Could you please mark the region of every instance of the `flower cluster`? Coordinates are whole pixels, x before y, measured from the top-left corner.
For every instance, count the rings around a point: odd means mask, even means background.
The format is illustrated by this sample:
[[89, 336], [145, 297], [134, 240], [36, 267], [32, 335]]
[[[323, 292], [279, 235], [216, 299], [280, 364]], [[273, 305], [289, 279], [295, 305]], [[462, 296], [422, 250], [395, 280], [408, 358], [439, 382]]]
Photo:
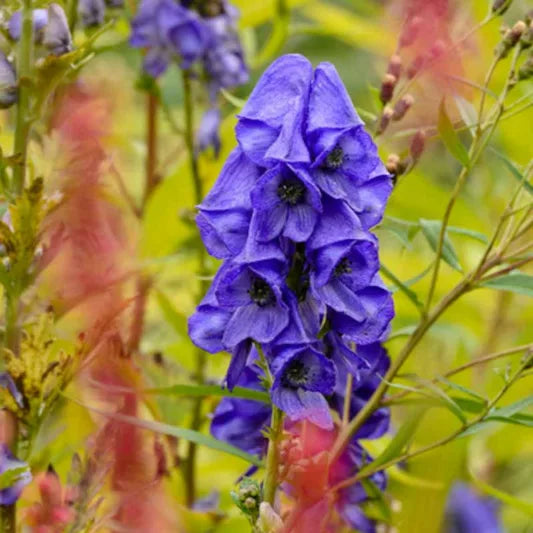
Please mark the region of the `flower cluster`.
[[[58, 3], [51, 3], [47, 9], [35, 9], [32, 13], [34, 39], [36, 44], [42, 45], [46, 52], [55, 56], [60, 56], [69, 52], [72, 50], [72, 38], [67, 19], [63, 9]], [[22, 32], [22, 11], [17, 11], [12, 16], [8, 23], [8, 33], [11, 39], [15, 40], [19, 40]]]
[[197, 150], [202, 151], [212, 145], [216, 156], [220, 149], [219, 129], [221, 118], [217, 102], [217, 97], [220, 90], [245, 84], [248, 80], [249, 74], [236, 28], [237, 10], [225, 0], [206, 0], [196, 3], [184, 1], [178, 3], [174, 0], [142, 0], [135, 18], [132, 23], [132, 34], [130, 40], [132, 46], [145, 49], [144, 70], [151, 76], [156, 78], [165, 72], [172, 61], [176, 60], [182, 69], [188, 70], [198, 63], [202, 68], [201, 76], [206, 79], [210, 107], [204, 115], [197, 136]]
[[121, 8], [124, 4], [124, 0], [79, 0], [78, 5], [78, 15], [83, 26], [88, 28], [102, 25], [105, 22], [106, 8]]
[[248, 74], [235, 26], [236, 14], [234, 8], [225, 2], [206, 2], [200, 6], [198, 11], [193, 10], [186, 2], [178, 3], [173, 0], [142, 0], [135, 18], [132, 23], [132, 34], [130, 40], [132, 46], [147, 49], [143, 67], [150, 76], [157, 77], [165, 72], [172, 60], [177, 59], [182, 69], [188, 69], [197, 61], [202, 60], [211, 87], [215, 92], [220, 88], [232, 87], [247, 82]]
[[[227, 351], [233, 354], [225, 382], [231, 390], [236, 384], [261, 390], [265, 383], [264, 367], [266, 363], [273, 378], [269, 391], [274, 404], [287, 414], [285, 429], [304, 419], [334, 435], [336, 421], [343, 413], [346, 393], [350, 394], [350, 417], [358, 412], [376, 388], [390, 361], [380, 343], [386, 336], [394, 313], [392, 298], [379, 277], [378, 240], [369, 230], [380, 221], [391, 189], [391, 180], [333, 65], [324, 63], [315, 68], [301, 55], [286, 55], [275, 61], [263, 75], [238, 118], [236, 130], [239, 145], [229, 157], [215, 185], [200, 206], [197, 221], [204, 242], [210, 254], [224, 261], [210, 288], [188, 325], [191, 338], [199, 347], [211, 353]], [[264, 454], [267, 444], [263, 431], [268, 425], [271, 407], [250, 401], [226, 398], [219, 404], [212, 422], [213, 436], [258, 455]], [[380, 408], [367, 422], [354, 438], [378, 438], [388, 429], [389, 412]], [[361, 501], [358, 486], [356, 498], [347, 493], [340, 499], [349, 507], [338, 511], [362, 528], [359, 511], [354, 508]], [[342, 460], [363, 453], [354, 439], [354, 452], [346, 452]], [[358, 465], [352, 461], [345, 470], [351, 472]]]
[[368, 352], [386, 336], [394, 312], [391, 295], [379, 278], [378, 242], [369, 229], [380, 221], [391, 187], [390, 177], [377, 155], [376, 148], [358, 116], [334, 67], [326, 63], [319, 65], [315, 71], [304, 56], [288, 55], [279, 59], [265, 72], [240, 115], [236, 129], [239, 146], [229, 157], [218, 180], [199, 208], [198, 223], [205, 245], [212, 255], [225, 260], [208, 293], [189, 322], [191, 339], [208, 352], [230, 351], [233, 356], [226, 380], [230, 389], [235, 385], [247, 364], [253, 342], [261, 344], [273, 374], [272, 399], [293, 421], [305, 418], [324, 428], [333, 428], [333, 421], [326, 398], [342, 396], [346, 373], [356, 373], [368, 360], [360, 352]]

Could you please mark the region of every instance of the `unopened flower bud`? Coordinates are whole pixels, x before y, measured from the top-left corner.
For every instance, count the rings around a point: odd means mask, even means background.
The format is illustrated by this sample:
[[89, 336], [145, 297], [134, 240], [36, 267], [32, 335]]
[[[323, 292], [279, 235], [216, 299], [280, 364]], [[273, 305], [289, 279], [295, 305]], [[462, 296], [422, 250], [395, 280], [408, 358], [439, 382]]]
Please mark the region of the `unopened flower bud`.
[[528, 11], [525, 16], [525, 21], [528, 25], [532, 23], [533, 21], [533, 9], [532, 9]]
[[18, 91], [15, 71], [13, 66], [2, 52], [0, 50], [0, 109], [4, 109], [10, 107], [17, 101]]
[[423, 19], [419, 16], [415, 16], [407, 22], [402, 33], [400, 37], [399, 44], [400, 48], [410, 46], [416, 39], [419, 33], [423, 23]]
[[508, 9], [510, 6], [512, 2], [512, 0], [494, 0], [493, 4], [492, 5], [492, 12], [501, 15], [505, 13]]
[[69, 52], [72, 50], [72, 38], [66, 16], [62, 7], [56, 3], [51, 3], [48, 9], [48, 22], [44, 29], [43, 44], [53, 55], [60, 56]]
[[533, 54], [530, 54], [526, 60], [521, 66], [518, 72], [518, 80], [522, 81], [533, 77]]
[[501, 59], [505, 58], [514, 47], [520, 40], [527, 28], [526, 23], [520, 20], [510, 29], [507, 30], [502, 40], [497, 47], [495, 51], [498, 58]]
[[522, 36], [520, 43], [522, 49], [526, 49], [531, 47], [533, 44], [533, 21], [531, 21], [527, 29]]
[[408, 80], [414, 78], [423, 67], [426, 61], [425, 57], [421, 55], [418, 55], [413, 61], [408, 68], [407, 73]]
[[425, 148], [425, 139], [426, 137], [424, 131], [418, 131], [414, 136], [411, 142], [410, 149], [410, 154], [414, 163], [418, 162]]
[[387, 128], [389, 124], [394, 113], [394, 112], [393, 108], [389, 106], [385, 106], [385, 107], [379, 120], [378, 128], [377, 129], [377, 133], [378, 135], [383, 133]]
[[243, 503], [243, 506], [247, 509], [251, 510], [256, 508], [257, 504], [257, 500], [251, 497], [248, 497], [248, 499], [247, 497]]
[[105, 5], [104, 0], [79, 0], [78, 7], [78, 12], [83, 26], [87, 28], [103, 25], [105, 14]]
[[382, 82], [380, 94], [380, 99], [383, 104], [388, 103], [392, 98], [397, 81], [397, 78], [391, 74], [386, 74], [383, 79]]
[[400, 158], [398, 154], [393, 153], [389, 155], [385, 166], [387, 170], [390, 174], [395, 175], [397, 172], [398, 166], [400, 162]]
[[400, 55], [395, 54], [391, 56], [388, 64], [387, 73], [393, 76], [398, 80], [400, 78], [402, 70], [402, 61]]
[[260, 505], [260, 509], [259, 518], [256, 525], [260, 533], [280, 533], [283, 529], [283, 522], [279, 515], [276, 513], [270, 504], [266, 502], [262, 502]]
[[402, 119], [410, 108], [411, 108], [414, 103], [414, 99], [411, 94], [407, 94], [400, 99], [396, 104], [393, 111], [392, 120], [394, 121], [398, 121]]

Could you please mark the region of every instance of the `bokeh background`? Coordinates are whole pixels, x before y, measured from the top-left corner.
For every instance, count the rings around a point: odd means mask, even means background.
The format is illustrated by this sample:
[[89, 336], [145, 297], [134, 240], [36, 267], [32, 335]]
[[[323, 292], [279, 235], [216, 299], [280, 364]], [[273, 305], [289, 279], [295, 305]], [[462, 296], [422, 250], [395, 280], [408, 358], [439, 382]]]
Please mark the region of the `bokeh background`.
[[[162, 180], [148, 201], [141, 221], [129, 212], [127, 197], [142, 198], [144, 183], [145, 93], [139, 90], [140, 54], [127, 46], [128, 23], [120, 20], [115, 29], [99, 40], [99, 53], [80, 74], [84, 84], [97, 90], [109, 105], [105, 114], [111, 126], [104, 143], [118, 172], [106, 174], [105, 191], [120, 216], [127, 245], [116, 260], [142, 268], [152, 279], [139, 358], [135, 362], [146, 387], [163, 387], [192, 381], [196, 352], [186, 333], [186, 318], [192, 313], [199, 288], [195, 251], [198, 244], [193, 221], [194, 195], [184, 142], [177, 128], [184, 122], [181, 74], [175, 66], [161, 80], [162, 107], [158, 116], [160, 131], [158, 174]], [[304, 53], [314, 64], [325, 60], [335, 64], [364, 120], [380, 113], [376, 95], [390, 55], [394, 52], [405, 12], [403, 0], [289, 1], [291, 16], [288, 36], [278, 27], [275, 0], [233, 0], [241, 11], [240, 32], [252, 70], [251, 83], [235, 91], [223, 104], [222, 151], [217, 160], [210, 154], [201, 155], [200, 168], [206, 191], [215, 180], [226, 156], [236, 144], [233, 129], [240, 100], [245, 99], [268, 63], [281, 53]], [[451, 484], [462, 479], [489, 485], [525, 502], [533, 502], [533, 436], [531, 428], [502, 423], [417, 458], [401, 468], [390, 468], [390, 490], [387, 497], [394, 527], [401, 533], [431, 533], [440, 531], [444, 507]], [[419, 344], [404, 372], [431, 378], [473, 358], [533, 341], [533, 303], [527, 296], [485, 289], [473, 291], [451, 307]], [[417, 221], [440, 219], [460, 167], [440, 142], [430, 136], [419, 166], [398, 182], [387, 209], [387, 219], [380, 229], [382, 263], [401, 280], [411, 280], [426, 271], [435, 256]], [[452, 61], [428, 72], [411, 89], [416, 102], [406, 118], [377, 139], [382, 157], [405, 151], [415, 131], [434, 128], [440, 100], [445, 96], [450, 117], [459, 123], [469, 105], [479, 102], [480, 93], [474, 86], [482, 83], [499, 39], [502, 21], [511, 25], [533, 6], [528, 0], [516, 0], [509, 11], [473, 34]], [[517, 182], [498, 156], [488, 150], [472, 173], [452, 215], [450, 225], [477, 232], [477, 238], [456, 231], [449, 236], [464, 272], [475, 265], [483, 249], [482, 235], [489, 237]], [[183, 480], [174, 468], [163, 481], [187, 532], [247, 533], [250, 527], [231, 502], [229, 492], [248, 465], [236, 458], [200, 447], [198, 467], [198, 488], [201, 497], [220, 491], [220, 511], [208, 514], [185, 510]], [[68, 475], [72, 453], [83, 450], [95, 427], [95, 413], [67, 398], [46, 426], [35, 449], [43, 466], [51, 462], [64, 479]], [[524, 167], [533, 156], [533, 106], [501, 123], [491, 145], [519, 167]], [[423, 29], [427, 37], [419, 46], [430, 46], [441, 34], [458, 39], [486, 16], [490, 4], [485, 0], [450, 2], [450, 11], [437, 25]], [[193, 401], [182, 396], [146, 394], [142, 414], [175, 425], [189, 425]], [[508, 364], [517, 363], [520, 354], [458, 375], [455, 381], [489, 398], [499, 390]], [[457, 429], [457, 420], [447, 409], [433, 408], [426, 414], [415, 437], [414, 447], [430, 443]], [[387, 346], [393, 358], [398, 352], [408, 331], [418, 320], [418, 310], [402, 292], [395, 292], [396, 316]], [[34, 151], [35, 166], [52, 189], [57, 182], [58, 140], [51, 137], [41, 155]], [[499, 505], [509, 532], [533, 532], [533, 518], [510, 500]], [[224, 375], [230, 356], [221, 354], [209, 356], [207, 375], [214, 384]], [[443, 262], [436, 296], [441, 296], [460, 279], [461, 274]], [[74, 382], [66, 395], [95, 405], [90, 382]], [[67, 339], [79, 330], [79, 314], [67, 311], [57, 327]], [[504, 399], [508, 404], [532, 393], [533, 376], [516, 384]], [[392, 408], [393, 429], [412, 414], [412, 404]], [[524, 97], [532, 98], [532, 83], [523, 83], [511, 91], [510, 101]], [[423, 276], [409, 287], [423, 299], [427, 293], [430, 276]], [[209, 398], [204, 402], [205, 430], [218, 398]], [[201, 91], [194, 92], [197, 120], [207, 105]], [[501, 88], [508, 68], [504, 65], [495, 72], [493, 89]], [[377, 454], [390, 440], [390, 436], [367, 444]], [[48, 298], [53, 291], [50, 278], [37, 289]], [[0, 131], [1, 144], [7, 146], [9, 131]], [[123, 289], [131, 294], [135, 287], [128, 280]]]

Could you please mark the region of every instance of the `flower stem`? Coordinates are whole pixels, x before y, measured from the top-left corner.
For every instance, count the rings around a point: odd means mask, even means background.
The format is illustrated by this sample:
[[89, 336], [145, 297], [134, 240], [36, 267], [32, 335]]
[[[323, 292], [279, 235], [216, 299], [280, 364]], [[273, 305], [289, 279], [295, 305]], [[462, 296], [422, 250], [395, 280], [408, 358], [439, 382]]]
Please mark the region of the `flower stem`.
[[30, 82], [33, 59], [33, 34], [32, 11], [32, 0], [24, 0], [22, 14], [22, 30], [18, 50], [18, 61], [19, 91], [16, 121], [16, 127], [14, 143], [14, 153], [20, 158], [13, 170], [13, 191], [16, 195], [20, 194], [24, 186], [28, 140], [30, 127], [30, 95], [31, 89]]
[[280, 409], [273, 405], [270, 432], [270, 437], [266, 460], [266, 472], [264, 486], [263, 500], [274, 507], [275, 496], [278, 483], [279, 455], [278, 447], [283, 425], [283, 414]]
[[[199, 171], [198, 162], [194, 144], [194, 111], [192, 94], [191, 79], [189, 72], [183, 71], [184, 106], [185, 116], [185, 141], [188, 153], [191, 174], [193, 183], [196, 205], [200, 204], [203, 199], [203, 186]], [[187, 458], [184, 463], [184, 475], [186, 491], [186, 499], [187, 505], [191, 506], [196, 498], [196, 487], [195, 468], [197, 447], [194, 442], [188, 442]], [[198, 245], [198, 272], [200, 279], [200, 288], [198, 302], [208, 290], [208, 281], [205, 277], [206, 269], [206, 257], [204, 247]], [[202, 350], [197, 350], [196, 367], [194, 377], [195, 382], [200, 386], [205, 382], [205, 368], [207, 360], [206, 353]], [[196, 398], [193, 407], [191, 429], [197, 431], [202, 425], [202, 398]]]

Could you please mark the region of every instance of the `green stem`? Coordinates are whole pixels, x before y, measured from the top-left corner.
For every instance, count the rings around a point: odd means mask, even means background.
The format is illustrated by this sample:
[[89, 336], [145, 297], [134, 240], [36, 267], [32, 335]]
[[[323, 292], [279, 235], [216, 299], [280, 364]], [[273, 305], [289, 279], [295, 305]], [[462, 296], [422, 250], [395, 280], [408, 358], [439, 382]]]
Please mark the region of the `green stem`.
[[33, 61], [33, 34], [32, 11], [32, 0], [24, 0], [23, 4], [22, 21], [22, 30], [18, 50], [19, 97], [18, 101], [16, 121], [16, 127], [14, 143], [14, 153], [20, 158], [13, 170], [13, 190], [16, 195], [20, 194], [24, 186], [27, 152], [27, 147], [30, 128], [30, 109], [31, 89], [30, 85]]
[[278, 485], [279, 455], [279, 441], [281, 436], [283, 425], [283, 414], [280, 409], [273, 405], [270, 432], [270, 437], [266, 460], [266, 472], [265, 476], [263, 500], [273, 506], [274, 506], [276, 490]]
[[[193, 183], [196, 205], [200, 204], [203, 199], [203, 186], [199, 171], [198, 163], [194, 143], [194, 109], [190, 74], [184, 70], [183, 79], [185, 122], [185, 141], [188, 152], [190, 168]], [[186, 491], [186, 502], [190, 507], [196, 499], [196, 483], [195, 470], [197, 447], [195, 443], [189, 441], [186, 459], [184, 463], [184, 476]], [[204, 247], [198, 246], [198, 272], [200, 279], [200, 289], [198, 297], [198, 302], [208, 290], [208, 281], [205, 277], [206, 269], [206, 257]], [[202, 350], [197, 350], [196, 367], [194, 377], [195, 382], [199, 385], [205, 384], [205, 368], [207, 360], [206, 353]], [[200, 397], [195, 399], [193, 407], [191, 429], [196, 431], [200, 429], [202, 422], [202, 409], [203, 399]]]

